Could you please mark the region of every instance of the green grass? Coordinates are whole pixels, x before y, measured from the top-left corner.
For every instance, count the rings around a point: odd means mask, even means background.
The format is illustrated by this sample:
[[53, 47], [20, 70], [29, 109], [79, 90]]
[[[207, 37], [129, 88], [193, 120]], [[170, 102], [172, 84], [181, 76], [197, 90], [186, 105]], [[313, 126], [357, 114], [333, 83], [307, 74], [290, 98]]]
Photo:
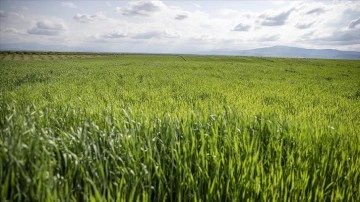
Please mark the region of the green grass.
[[213, 201], [357, 201], [360, 197], [360, 61], [203, 56], [149, 55], [101, 55], [50, 53], [0, 53], [0, 201]]

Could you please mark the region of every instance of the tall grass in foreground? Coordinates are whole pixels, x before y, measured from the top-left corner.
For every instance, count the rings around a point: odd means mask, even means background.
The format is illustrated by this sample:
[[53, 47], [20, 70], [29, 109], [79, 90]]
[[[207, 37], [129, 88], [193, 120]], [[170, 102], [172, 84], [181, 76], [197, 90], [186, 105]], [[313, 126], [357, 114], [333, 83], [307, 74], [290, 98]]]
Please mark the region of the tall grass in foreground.
[[186, 56], [186, 62], [180, 56], [150, 55], [120, 55], [24, 54], [20, 57], [14, 53], [0, 54], [0, 201], [357, 201], [360, 197], [360, 98], [360, 61], [285, 59], [240, 57]]
[[30, 105], [25, 111], [19, 111], [10, 103], [1, 107], [1, 122], [0, 157], [1, 199], [15, 201], [103, 201], [228, 201], [248, 200], [257, 201], [355, 201], [360, 198], [359, 175], [360, 160], [359, 155], [359, 136], [343, 134], [329, 127], [319, 128], [308, 128], [302, 125], [291, 125], [272, 116], [239, 117], [228, 108], [218, 114], [189, 113], [185, 119], [165, 115], [160, 117], [133, 116], [131, 109], [123, 109], [121, 114], [104, 113], [99, 116], [85, 116], [83, 109], [71, 109], [66, 106], [57, 108], [39, 108]]

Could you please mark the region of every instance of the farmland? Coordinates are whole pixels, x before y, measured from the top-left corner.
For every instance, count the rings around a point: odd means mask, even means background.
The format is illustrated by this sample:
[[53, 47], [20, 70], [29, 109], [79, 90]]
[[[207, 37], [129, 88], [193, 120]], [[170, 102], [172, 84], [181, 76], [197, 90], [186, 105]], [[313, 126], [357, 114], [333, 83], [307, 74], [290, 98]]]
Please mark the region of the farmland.
[[360, 199], [360, 61], [212, 56], [176, 55], [132, 55], [49, 53], [26, 53], [2, 52], [0, 56], [0, 195], [1, 201], [196, 201], [354, 201]]

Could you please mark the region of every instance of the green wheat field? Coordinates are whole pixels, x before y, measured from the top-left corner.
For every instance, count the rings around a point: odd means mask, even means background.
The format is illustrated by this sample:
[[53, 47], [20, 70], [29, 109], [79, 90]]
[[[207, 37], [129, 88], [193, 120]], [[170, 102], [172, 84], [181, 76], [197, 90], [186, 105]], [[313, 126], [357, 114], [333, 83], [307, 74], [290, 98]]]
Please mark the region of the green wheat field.
[[360, 197], [360, 61], [211, 56], [177, 55], [150, 55], [10, 52], [0, 52], [0, 201], [358, 201]]

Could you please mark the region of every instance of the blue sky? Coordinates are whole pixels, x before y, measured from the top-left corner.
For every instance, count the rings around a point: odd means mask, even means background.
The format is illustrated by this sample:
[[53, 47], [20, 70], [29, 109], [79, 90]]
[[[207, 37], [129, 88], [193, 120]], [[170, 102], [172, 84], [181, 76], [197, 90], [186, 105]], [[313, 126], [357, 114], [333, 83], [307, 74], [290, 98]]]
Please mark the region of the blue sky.
[[115, 1], [78, 0], [70, 1], [48, 0], [29, 0], [25, 1], [13, 0], [0, 0], [0, 49], [59, 51], [135, 52], [172, 53], [193, 53], [217, 49], [234, 50], [250, 49], [278, 45], [293, 46], [307, 48], [327, 48], [360, 51], [360, 1], [271, 1], [199, 1], [151, 0]]

